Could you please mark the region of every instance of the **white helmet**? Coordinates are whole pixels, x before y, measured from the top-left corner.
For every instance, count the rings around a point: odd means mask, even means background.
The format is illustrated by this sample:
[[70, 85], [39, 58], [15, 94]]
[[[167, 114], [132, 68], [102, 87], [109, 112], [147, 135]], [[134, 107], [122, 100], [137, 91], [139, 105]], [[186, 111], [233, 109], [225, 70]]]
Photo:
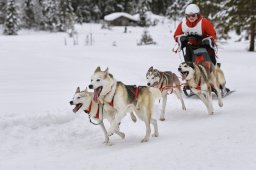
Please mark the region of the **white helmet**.
[[200, 12], [200, 11], [199, 7], [195, 4], [191, 4], [187, 6], [185, 10], [185, 14], [187, 15], [194, 14], [199, 14]]

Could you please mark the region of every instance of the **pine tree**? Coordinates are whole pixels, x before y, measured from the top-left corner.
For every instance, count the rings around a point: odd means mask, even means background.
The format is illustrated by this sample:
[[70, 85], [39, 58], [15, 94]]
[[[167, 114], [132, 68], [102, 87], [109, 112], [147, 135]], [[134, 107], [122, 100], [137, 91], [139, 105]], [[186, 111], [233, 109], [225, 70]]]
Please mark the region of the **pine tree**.
[[57, 29], [60, 25], [59, 14], [58, 2], [55, 0], [46, 0], [42, 1], [42, 3], [43, 9], [42, 7], [43, 20], [43, 28], [44, 30], [57, 31]]
[[60, 0], [60, 4], [59, 8], [60, 12], [59, 13], [60, 25], [58, 26], [58, 30], [61, 31], [67, 31], [69, 29], [74, 29], [74, 26], [76, 18], [73, 7], [72, 6], [71, 0]]
[[152, 0], [150, 4], [151, 9], [154, 14], [163, 15], [165, 15], [167, 12], [168, 7], [170, 7], [173, 3], [174, 0]]
[[205, 17], [211, 19], [212, 19], [213, 15], [214, 15], [220, 10], [220, 6], [219, 4], [224, 1], [222, 0], [203, 0], [205, 1], [199, 0], [192, 0], [191, 4], [192, 3], [197, 4], [199, 6], [200, 10], [200, 14], [201, 14]]
[[133, 14], [135, 13], [136, 7], [134, 4], [135, 4], [134, 1], [135, 0], [115, 0], [114, 3], [114, 11], [119, 12], [124, 12], [128, 13]]
[[5, 12], [6, 8], [5, 10], [6, 2], [4, 1], [0, 1], [0, 24], [3, 24], [5, 19]]
[[22, 27], [29, 28], [30, 28], [34, 27], [36, 22], [35, 21], [35, 17], [34, 8], [33, 10], [34, 5], [32, 1], [33, 0], [25, 0], [24, 4], [23, 5], [23, 10], [22, 23]]
[[18, 14], [17, 14], [14, 0], [8, 0], [7, 4], [6, 15], [4, 25], [4, 32], [2, 32], [6, 35], [17, 35], [18, 27]]
[[76, 21], [81, 24], [83, 22], [88, 22], [90, 21], [92, 17], [91, 16], [91, 10], [90, 3], [91, 5], [91, 0], [73, 0], [72, 5], [74, 7], [74, 11], [76, 15]]
[[[222, 10], [215, 15], [215, 19], [218, 20], [218, 26], [223, 28], [223, 32], [222, 32], [225, 36], [231, 30], [236, 30], [237, 33], [239, 33], [243, 30], [246, 30], [250, 36], [250, 44], [249, 51], [253, 51], [255, 50], [255, 46], [256, 22], [256, 0], [248, 0], [246, 4], [245, 1], [241, 0], [226, 0], [221, 4]], [[225, 21], [225, 23], [222, 22]]]
[[172, 18], [174, 20], [175, 26], [176, 28], [176, 21], [183, 17], [184, 14], [183, 11], [185, 4], [185, 2], [184, 1], [176, 0], [175, 1], [172, 5], [171, 4], [168, 8], [166, 12], [166, 16], [168, 16], [168, 18]]
[[146, 12], [149, 11], [150, 11], [150, 5], [149, 7], [150, 0], [141, 0], [138, 6], [139, 16], [140, 19], [139, 24], [141, 26], [148, 26]]

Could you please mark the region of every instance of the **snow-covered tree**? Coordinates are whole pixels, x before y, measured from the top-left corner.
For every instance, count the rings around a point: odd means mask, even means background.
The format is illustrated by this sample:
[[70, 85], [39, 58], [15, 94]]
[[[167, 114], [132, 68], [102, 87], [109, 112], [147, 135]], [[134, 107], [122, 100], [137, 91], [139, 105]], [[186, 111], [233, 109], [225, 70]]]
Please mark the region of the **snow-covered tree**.
[[153, 39], [148, 31], [149, 30], [144, 30], [140, 41], [137, 45], [149, 45], [154, 44], [155, 46], [156, 43]]
[[0, 24], [3, 24], [5, 19], [5, 12], [6, 8], [5, 5], [6, 7], [6, 2], [4, 0], [0, 0]]
[[237, 33], [239, 33], [243, 30], [247, 30], [249, 37], [250, 35], [250, 42], [249, 51], [254, 51], [255, 49], [255, 44], [256, 24], [256, 4], [255, 0], [246, 1], [246, 3], [242, 0], [227, 0], [223, 2], [222, 1], [221, 6], [222, 10], [215, 15], [215, 18], [218, 22], [218, 26], [222, 28], [223, 30], [222, 34], [226, 34], [231, 30], [236, 30]]
[[18, 29], [18, 16], [15, 5], [15, 1], [13, 0], [8, 0], [7, 4], [5, 20], [4, 25], [4, 32], [2, 32], [6, 35], [17, 35]]
[[168, 18], [172, 18], [175, 22], [184, 16], [184, 6], [186, 6], [185, 2], [180, 0], [175, 0], [172, 5], [169, 6], [166, 12], [166, 16], [168, 16]]
[[59, 13], [60, 24], [58, 28], [59, 31], [67, 31], [69, 29], [73, 29], [74, 27], [74, 23], [75, 25], [76, 18], [73, 7], [72, 6], [71, 0], [60, 0]]
[[43, 28], [44, 30], [57, 31], [57, 27], [58, 29], [60, 25], [59, 12], [59, 5], [57, 0], [44, 0], [43, 2], [42, 0], [42, 4], [43, 24]]
[[151, 11], [156, 14], [161, 15], [165, 15], [167, 11], [167, 8], [173, 4], [174, 0], [152, 0], [152, 2], [150, 4]]
[[21, 19], [22, 25], [22, 27], [29, 28], [31, 28], [35, 26], [36, 24], [35, 18], [34, 7], [33, 0], [25, 0], [25, 1], [22, 5], [23, 9], [22, 9], [23, 11]]
[[149, 25], [147, 23], [147, 19], [146, 12], [151, 10], [150, 9], [149, 3], [152, 1], [150, 0], [141, 0], [138, 6], [138, 9], [140, 21], [139, 22], [140, 26], [145, 26]]
[[136, 6], [137, 4], [133, 1], [135, 0], [114, 0], [114, 11], [119, 12], [124, 12], [132, 14], [134, 14], [136, 10]]
[[210, 18], [208, 19], [212, 19], [212, 18], [220, 9], [220, 3], [224, 1], [222, 0], [203, 0], [205, 1], [199, 0], [192, 0], [191, 3], [194, 3], [198, 5], [200, 9], [200, 13], [205, 17]]

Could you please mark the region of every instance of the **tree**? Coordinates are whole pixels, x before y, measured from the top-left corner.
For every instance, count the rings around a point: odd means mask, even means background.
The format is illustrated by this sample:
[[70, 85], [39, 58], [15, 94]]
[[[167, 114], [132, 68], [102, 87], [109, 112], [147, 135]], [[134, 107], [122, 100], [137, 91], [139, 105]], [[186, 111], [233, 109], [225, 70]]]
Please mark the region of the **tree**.
[[30, 28], [34, 27], [36, 22], [35, 21], [35, 15], [34, 11], [33, 7], [34, 9], [34, 5], [32, 1], [33, 0], [24, 0], [26, 1], [22, 4], [23, 10], [23, 11], [21, 19], [22, 23], [22, 27], [29, 28]]
[[60, 26], [59, 12], [58, 3], [56, 0], [44, 0], [43, 2], [42, 0], [42, 4], [43, 24], [43, 28], [44, 30], [57, 31]]
[[176, 27], [176, 21], [181, 19], [184, 14], [183, 11], [185, 4], [185, 2], [180, 0], [175, 0], [175, 1], [172, 5], [171, 4], [168, 8], [166, 12], [166, 16], [168, 16], [168, 18], [172, 18], [173, 19], [175, 24], [174, 23], [174, 27]]
[[14, 0], [8, 0], [7, 5], [6, 11], [6, 15], [4, 25], [4, 32], [2, 32], [6, 35], [17, 35], [18, 27], [18, 14], [17, 14]]
[[136, 9], [136, 3], [134, 3], [134, 0], [115, 0], [114, 3], [114, 11], [119, 12], [124, 12], [132, 14], [134, 14]]
[[71, 0], [60, 0], [60, 4], [59, 8], [60, 12], [59, 13], [60, 25], [58, 26], [58, 30], [61, 31], [67, 31], [69, 29], [74, 29], [74, 26], [76, 18], [73, 7], [72, 6]]
[[[255, 11], [256, 5], [256, 0], [251, 0], [245, 1], [248, 3], [244, 3], [246, 2], [242, 0], [226, 0], [221, 4], [222, 10], [215, 15], [215, 19], [216, 18], [218, 22], [218, 26], [223, 28], [224, 31], [221, 33], [226, 34], [231, 30], [236, 30], [237, 33], [239, 33], [243, 30], [247, 31], [250, 38], [250, 42], [249, 51], [253, 51], [255, 50], [255, 46], [256, 20], [256, 9]], [[223, 21], [225, 21], [225, 24], [223, 24]]]
[[139, 22], [140, 26], [146, 26], [148, 25], [147, 21], [147, 17], [146, 12], [151, 10], [150, 9], [149, 3], [152, 1], [148, 0], [141, 0], [138, 6], [138, 9], [140, 21]]
[[6, 6], [6, 2], [2, 0], [0, 0], [0, 24], [3, 24], [5, 19], [5, 12]]

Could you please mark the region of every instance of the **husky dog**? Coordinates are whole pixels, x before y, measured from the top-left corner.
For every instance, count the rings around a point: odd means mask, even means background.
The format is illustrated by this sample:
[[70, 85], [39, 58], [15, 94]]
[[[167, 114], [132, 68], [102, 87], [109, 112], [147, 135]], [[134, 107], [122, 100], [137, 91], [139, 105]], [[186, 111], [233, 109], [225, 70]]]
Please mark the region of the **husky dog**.
[[[104, 143], [110, 145], [112, 144], [109, 141], [109, 137], [107, 134], [106, 128], [105, 128], [103, 120], [105, 118], [109, 121], [110, 125], [113, 120], [115, 115], [114, 114], [113, 112], [106, 112], [104, 108], [101, 107], [105, 107], [104, 106], [98, 103], [97, 103], [93, 100], [93, 96], [94, 96], [93, 92], [89, 92], [88, 93], [87, 88], [83, 91], [82, 90], [81, 92], [79, 87], [77, 87], [75, 94], [73, 98], [70, 102], [71, 105], [75, 105], [75, 107], [73, 110], [74, 114], [75, 113], [81, 110], [82, 111], [84, 111], [89, 114], [89, 116], [93, 118], [95, 121], [99, 122], [101, 127], [103, 131], [105, 136], [105, 140]], [[117, 130], [113, 133], [115, 133], [124, 139], [125, 138], [125, 134], [124, 133], [119, 131], [120, 130]], [[131, 112], [131, 117], [134, 122], [136, 122], [136, 118]]]
[[151, 131], [150, 124], [153, 124], [154, 128], [154, 132], [153, 136], [157, 137], [159, 135], [158, 130], [157, 121], [152, 118], [154, 102], [157, 99], [161, 97], [161, 93], [159, 89], [150, 87], [142, 86], [138, 86], [140, 87], [126, 85], [121, 82], [114, 79], [113, 75], [108, 73], [108, 68], [103, 72], [100, 67], [97, 67], [94, 73], [91, 77], [91, 83], [89, 86], [90, 89], [94, 89], [94, 100], [96, 101], [100, 100], [100, 101], [105, 103], [109, 103], [106, 108], [106, 110], [111, 110], [111, 109], [116, 111], [115, 118], [111, 124], [108, 134], [114, 133], [117, 128], [119, 123], [126, 114], [127, 113], [135, 112], [138, 117], [145, 123], [146, 127], [146, 134], [141, 142], [147, 142], [149, 139]]
[[168, 92], [169, 93], [175, 92], [174, 93], [181, 102], [183, 111], [184, 110], [187, 110], [186, 109], [182, 96], [181, 84], [176, 74], [169, 71], [162, 72], [158, 70], [153, 68], [153, 66], [151, 66], [148, 70], [146, 74], [146, 77], [148, 81], [147, 85], [151, 87], [159, 88], [161, 90], [162, 94], [163, 101], [162, 102], [162, 108], [160, 118], [161, 122], [165, 120], [165, 111], [166, 105]]
[[225, 80], [223, 72], [219, 67], [218, 65], [214, 66], [211, 62], [201, 62], [197, 64], [190, 62], [184, 62], [179, 65], [178, 71], [179, 71], [181, 75], [183, 80], [186, 80], [188, 86], [189, 86], [193, 93], [194, 93], [200, 98], [207, 108], [208, 112], [208, 114], [213, 114], [212, 95], [212, 87], [216, 90], [218, 98], [218, 103], [221, 108], [223, 105], [222, 97], [220, 87], [225, 85]]

